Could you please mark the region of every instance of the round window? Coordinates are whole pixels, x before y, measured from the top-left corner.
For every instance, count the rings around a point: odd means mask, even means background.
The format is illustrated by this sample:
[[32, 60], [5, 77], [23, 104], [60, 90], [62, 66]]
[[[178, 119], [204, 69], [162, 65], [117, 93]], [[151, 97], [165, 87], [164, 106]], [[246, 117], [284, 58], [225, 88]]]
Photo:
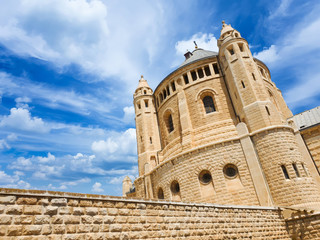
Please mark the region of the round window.
[[235, 178], [237, 176], [238, 172], [238, 170], [236, 166], [232, 164], [229, 164], [225, 166], [223, 172], [224, 170], [224, 174], [229, 178]]
[[171, 184], [171, 189], [172, 193], [176, 194], [180, 192], [180, 187], [178, 182], [177, 181], [173, 181]]
[[209, 171], [205, 170], [204, 170], [202, 171], [201, 171], [199, 175], [199, 179], [201, 183], [206, 184], [210, 183], [212, 181], [212, 177]]

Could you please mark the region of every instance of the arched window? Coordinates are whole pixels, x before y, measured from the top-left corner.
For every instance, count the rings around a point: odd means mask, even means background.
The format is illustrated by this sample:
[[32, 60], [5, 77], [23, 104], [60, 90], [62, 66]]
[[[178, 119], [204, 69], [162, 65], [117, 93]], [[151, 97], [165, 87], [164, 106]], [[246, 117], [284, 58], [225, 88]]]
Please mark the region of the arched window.
[[173, 121], [172, 116], [170, 113], [168, 116], [167, 114], [166, 120], [165, 120], [167, 128], [169, 133], [173, 131], [174, 129]]
[[162, 188], [159, 188], [158, 191], [158, 199], [164, 199], [164, 193]]
[[213, 100], [211, 96], [206, 96], [202, 99], [204, 107], [206, 112], [206, 114], [216, 111]]

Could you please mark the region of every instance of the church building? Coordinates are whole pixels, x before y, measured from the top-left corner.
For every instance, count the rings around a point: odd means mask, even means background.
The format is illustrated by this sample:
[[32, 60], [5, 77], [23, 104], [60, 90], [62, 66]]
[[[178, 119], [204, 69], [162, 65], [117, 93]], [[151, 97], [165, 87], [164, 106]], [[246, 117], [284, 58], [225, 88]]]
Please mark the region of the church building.
[[123, 190], [125, 196], [149, 199], [162, 199], [176, 201], [230, 205], [271, 206], [281, 206], [314, 210], [320, 210], [320, 178], [319, 174], [320, 136], [319, 132], [320, 112], [318, 108], [294, 117], [285, 102], [280, 91], [271, 79], [269, 70], [263, 62], [253, 57], [247, 42], [236, 29], [223, 22], [220, 37], [218, 41], [219, 52], [210, 51], [196, 47], [194, 51], [185, 53], [185, 61], [174, 71], [161, 81], [153, 92], [142, 75], [134, 95], [134, 101], [138, 154], [139, 176], [134, 182], [134, 188], [128, 176], [123, 183]]

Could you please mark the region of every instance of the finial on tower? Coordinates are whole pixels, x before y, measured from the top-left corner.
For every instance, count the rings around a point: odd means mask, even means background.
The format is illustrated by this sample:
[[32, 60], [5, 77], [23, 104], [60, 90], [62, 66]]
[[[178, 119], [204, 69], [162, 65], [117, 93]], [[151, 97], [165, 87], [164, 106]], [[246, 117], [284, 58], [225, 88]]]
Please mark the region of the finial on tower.
[[195, 49], [199, 48], [198, 47], [196, 41], [193, 41], [195, 45]]

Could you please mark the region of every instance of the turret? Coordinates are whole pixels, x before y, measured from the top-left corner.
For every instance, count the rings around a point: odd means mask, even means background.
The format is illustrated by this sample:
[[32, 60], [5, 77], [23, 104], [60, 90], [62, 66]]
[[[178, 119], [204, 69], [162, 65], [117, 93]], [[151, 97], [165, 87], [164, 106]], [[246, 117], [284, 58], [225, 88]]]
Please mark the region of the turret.
[[130, 191], [132, 187], [132, 183], [131, 179], [127, 176], [123, 179], [122, 183], [123, 195], [124, 196], [126, 196], [127, 193], [130, 192]]
[[153, 96], [153, 90], [149, 86], [146, 80], [141, 75], [138, 86], [134, 94], [134, 100], [136, 123], [136, 135], [137, 139], [138, 153], [139, 175], [142, 176], [150, 171], [159, 163], [157, 155], [157, 152], [161, 149], [158, 125], [156, 113]]

